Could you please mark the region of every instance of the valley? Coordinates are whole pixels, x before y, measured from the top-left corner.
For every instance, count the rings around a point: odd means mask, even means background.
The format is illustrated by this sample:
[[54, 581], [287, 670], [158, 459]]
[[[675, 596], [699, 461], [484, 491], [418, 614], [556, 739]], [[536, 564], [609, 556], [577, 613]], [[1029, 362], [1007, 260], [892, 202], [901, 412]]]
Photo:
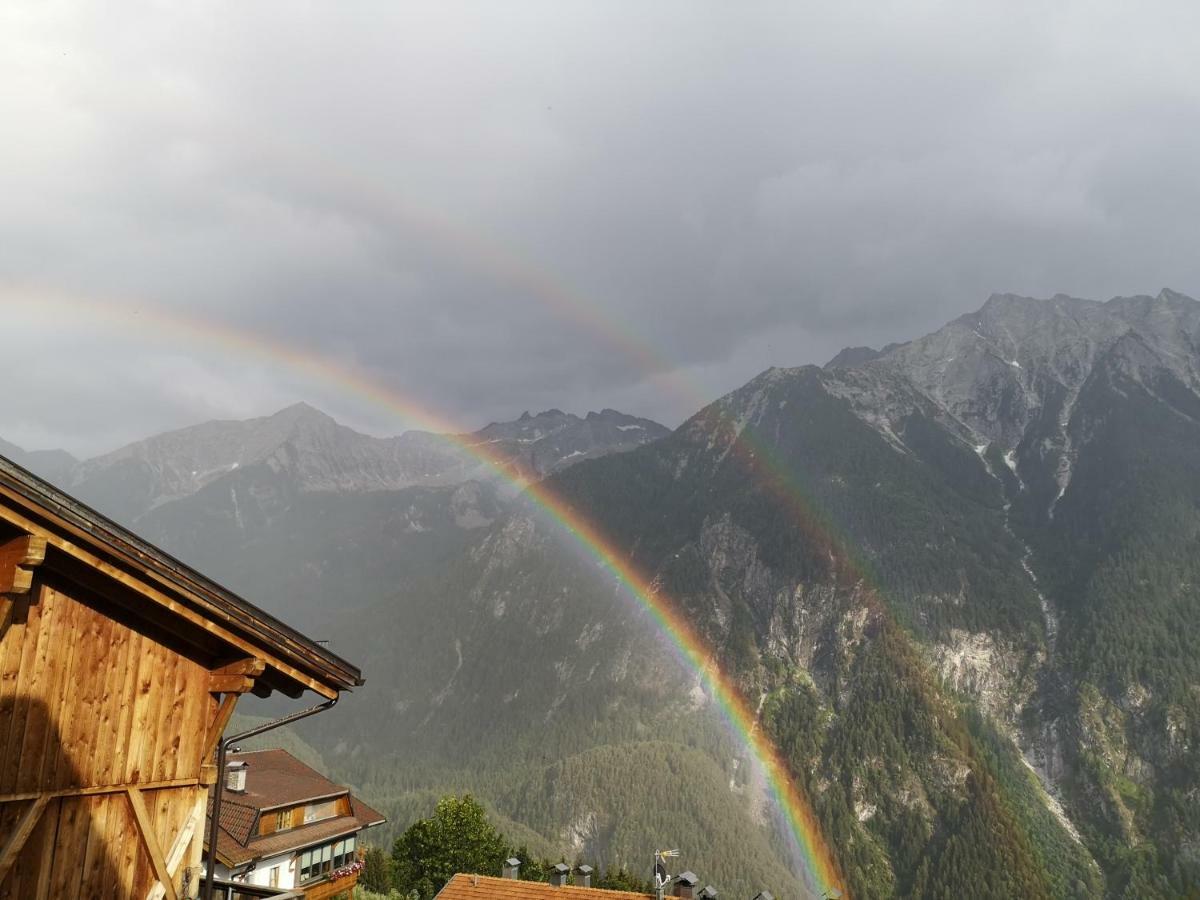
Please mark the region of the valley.
[[[368, 681], [333, 717], [303, 725], [292, 738], [388, 815], [393, 834], [431, 811], [439, 795], [472, 791], [493, 811], [506, 834], [542, 856], [633, 867], [657, 844], [685, 847], [687, 865], [731, 896], [811, 897], [829, 886], [795, 881], [807, 863], [707, 680], [614, 572], [585, 550], [525, 487], [536, 483], [575, 513], [697, 633], [710, 666], [743, 697], [806, 800], [847, 890], [855, 897], [1174, 897], [1200, 881], [1200, 302], [1169, 291], [1101, 303], [1058, 295], [1045, 301], [1001, 294], [929, 335], [882, 349], [847, 349], [824, 367], [772, 368], [670, 429], [612, 410], [575, 417], [554, 409], [447, 440], [421, 432], [380, 439], [356, 433], [307, 405], [250, 421], [200, 424], [79, 463], [64, 454], [2, 451], [362, 665]], [[471, 446], [493, 447], [506, 466], [483, 466]]]

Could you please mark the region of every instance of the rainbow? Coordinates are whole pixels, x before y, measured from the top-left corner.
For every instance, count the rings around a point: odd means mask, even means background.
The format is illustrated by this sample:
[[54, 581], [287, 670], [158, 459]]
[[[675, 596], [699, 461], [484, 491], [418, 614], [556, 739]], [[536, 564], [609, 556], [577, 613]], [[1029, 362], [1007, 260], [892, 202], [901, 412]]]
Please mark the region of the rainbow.
[[103, 328], [126, 331], [131, 328], [208, 343], [255, 358], [265, 357], [319, 383], [332, 385], [428, 431], [439, 433], [502, 477], [521, 486], [539, 509], [618, 581], [628, 595], [644, 608], [684, 661], [706, 684], [722, 713], [759, 766], [784, 818], [804, 870], [799, 876], [809, 890], [817, 892], [845, 884], [836, 861], [822, 837], [820, 826], [805, 798], [798, 791], [778, 750], [758, 726], [757, 717], [731, 678], [722, 671], [698, 632], [678, 613], [678, 605], [652, 585], [599, 530], [542, 482], [526, 484], [487, 445], [473, 444], [459, 436], [465, 430], [347, 366], [269, 338], [247, 334], [214, 322], [173, 312], [168, 313], [155, 306], [81, 299], [61, 294], [12, 289], [0, 295], [0, 303], [34, 309], [40, 315], [49, 310], [61, 313], [66, 321], [86, 319]]
[[264, 149], [272, 162], [272, 173], [301, 172], [307, 189], [317, 184], [316, 197], [335, 196], [337, 214], [353, 216], [384, 234], [401, 232], [423, 242], [432, 253], [457, 267], [464, 264], [538, 302], [560, 320], [569, 321], [583, 333], [601, 337], [637, 365], [640, 374], [685, 402], [704, 401], [669, 375], [669, 362], [633, 328], [601, 310], [601, 306], [543, 263], [533, 263], [523, 253], [419, 203], [389, 180], [371, 178], [313, 147], [280, 141], [273, 133], [247, 127], [239, 143]]

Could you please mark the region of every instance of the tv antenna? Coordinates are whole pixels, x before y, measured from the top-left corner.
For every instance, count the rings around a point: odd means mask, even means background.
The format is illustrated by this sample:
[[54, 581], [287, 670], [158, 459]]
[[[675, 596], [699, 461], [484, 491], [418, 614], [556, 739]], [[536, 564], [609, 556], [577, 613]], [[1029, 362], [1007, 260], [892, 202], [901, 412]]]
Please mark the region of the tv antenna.
[[671, 850], [656, 850], [654, 854], [654, 873], [655, 891], [657, 900], [664, 900], [666, 885], [670, 884], [671, 876], [666, 869], [666, 859], [679, 857], [681, 852], [677, 849]]

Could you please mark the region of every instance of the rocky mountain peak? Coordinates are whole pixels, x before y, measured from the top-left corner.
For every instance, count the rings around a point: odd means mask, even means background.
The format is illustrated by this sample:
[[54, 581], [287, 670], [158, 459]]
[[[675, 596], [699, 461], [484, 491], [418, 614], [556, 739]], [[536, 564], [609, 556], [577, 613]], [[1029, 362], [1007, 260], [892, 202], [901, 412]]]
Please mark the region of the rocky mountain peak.
[[865, 363], [877, 358], [881, 355], [881, 351], [867, 346], [845, 347], [823, 366], [827, 369], [855, 366]]
[[265, 417], [264, 421], [286, 423], [295, 425], [324, 426], [337, 424], [334, 419], [327, 414], [304, 401], [301, 401], [284, 408], [269, 416]]
[[56, 484], [62, 484], [67, 480], [71, 471], [78, 461], [68, 452], [60, 449], [27, 451], [16, 445], [0, 439], [0, 454], [19, 465]]
[[1051, 516], [1071, 481], [1078, 446], [1087, 426], [1075, 419], [1078, 400], [1095, 378], [1115, 374], [1157, 397], [1161, 391], [1200, 393], [1200, 302], [1166, 288], [1156, 296], [1117, 297], [1103, 303], [1059, 293], [1045, 300], [1008, 293], [993, 294], [977, 311], [958, 317], [933, 333], [873, 354], [868, 347], [844, 350], [825, 367], [825, 390], [847, 401], [858, 416], [877, 430], [901, 453], [911, 450], [902, 437], [906, 420], [914, 414], [936, 421], [965, 446], [980, 453], [995, 445], [1019, 479], [1041, 472], [1048, 505], [1043, 511]]
[[[299, 491], [365, 492], [463, 483], [473, 478], [496, 478], [495, 470], [483, 457], [517, 470], [524, 479], [535, 479], [585, 459], [630, 449], [669, 433], [662, 425], [609, 410], [586, 420], [558, 409], [523, 414], [515, 421], [494, 423], [470, 435], [441, 435], [409, 431], [397, 437], [381, 438], [357, 433], [308, 403], [299, 402], [267, 416], [241, 421], [212, 421], [147, 438], [82, 463], [46, 457], [46, 466], [53, 465], [57, 480], [82, 498], [128, 523], [160, 505], [189, 496], [222, 479], [262, 468]], [[26, 454], [16, 461], [29, 465]], [[486, 452], [471, 448], [487, 445]]]

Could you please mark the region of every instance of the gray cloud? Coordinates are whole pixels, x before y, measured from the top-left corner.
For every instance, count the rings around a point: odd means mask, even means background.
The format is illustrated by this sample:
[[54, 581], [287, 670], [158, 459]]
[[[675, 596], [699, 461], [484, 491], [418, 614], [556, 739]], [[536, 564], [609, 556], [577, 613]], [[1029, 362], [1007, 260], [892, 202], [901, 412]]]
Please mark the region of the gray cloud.
[[[979, 304], [992, 290], [1089, 295], [1199, 289], [1200, 61], [1190, 46], [1200, 22], [1192, 4], [789, 4], [520, 4], [6, 4], [0, 15], [0, 119], [0, 300], [9, 328], [4, 364], [27, 389], [6, 401], [0, 434], [19, 443], [91, 451], [207, 416], [246, 416], [303, 397], [362, 427], [389, 433], [414, 424], [263, 354], [230, 347], [185, 326], [151, 329], [135, 322], [130, 307], [198, 319], [336, 360], [466, 427], [540, 407], [620, 406], [672, 422], [769, 365], [820, 362], [843, 345], [905, 339]], [[40, 291], [123, 304], [107, 319], [35, 310]]]

